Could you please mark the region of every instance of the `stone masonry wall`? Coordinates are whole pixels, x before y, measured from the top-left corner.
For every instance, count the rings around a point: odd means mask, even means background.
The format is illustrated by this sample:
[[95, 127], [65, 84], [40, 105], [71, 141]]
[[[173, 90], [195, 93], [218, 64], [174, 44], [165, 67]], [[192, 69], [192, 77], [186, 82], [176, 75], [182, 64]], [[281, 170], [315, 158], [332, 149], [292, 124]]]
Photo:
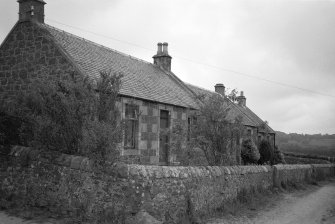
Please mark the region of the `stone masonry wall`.
[[164, 223], [179, 223], [191, 214], [201, 215], [222, 206], [236, 199], [241, 192], [248, 193], [283, 185], [283, 183], [291, 184], [313, 180], [322, 179], [335, 174], [334, 165], [293, 165], [261, 166], [211, 167], [172, 167], [117, 164], [107, 168], [105, 172], [101, 173], [92, 172], [91, 163], [87, 158], [34, 150], [17, 147], [12, 149], [10, 155], [0, 157], [1, 162], [0, 169], [0, 206], [10, 202], [25, 205], [46, 208], [57, 214], [89, 218], [93, 221], [103, 221], [104, 217], [110, 217], [121, 220], [127, 217], [132, 217], [142, 210]]
[[[170, 105], [166, 105], [137, 99], [133, 99], [125, 97], [122, 97], [121, 103], [122, 107], [120, 109], [122, 112], [122, 117], [125, 118], [125, 104], [133, 104], [139, 106], [138, 131], [138, 136], [136, 136], [138, 143], [136, 149], [128, 149], [123, 146], [124, 150], [122, 151], [122, 155], [126, 157], [124, 160], [136, 164], [153, 164], [157, 165], [160, 164], [159, 158], [160, 154], [159, 148], [160, 140], [160, 110], [165, 110], [169, 112], [169, 116], [170, 130], [171, 130], [176, 122], [183, 122], [186, 128], [187, 122], [188, 113], [187, 109]], [[171, 163], [177, 162], [176, 154], [170, 150], [169, 155], [168, 162]]]
[[64, 55], [50, 39], [47, 31], [42, 30], [33, 22], [28, 21], [16, 23], [16, 25], [2, 44], [0, 48], [0, 99], [9, 98], [14, 95], [19, 91], [27, 91], [30, 83], [35, 79], [39, 77], [43, 77], [50, 80], [51, 79], [60, 78], [64, 75], [75, 71], [74, 67], [69, 62]]

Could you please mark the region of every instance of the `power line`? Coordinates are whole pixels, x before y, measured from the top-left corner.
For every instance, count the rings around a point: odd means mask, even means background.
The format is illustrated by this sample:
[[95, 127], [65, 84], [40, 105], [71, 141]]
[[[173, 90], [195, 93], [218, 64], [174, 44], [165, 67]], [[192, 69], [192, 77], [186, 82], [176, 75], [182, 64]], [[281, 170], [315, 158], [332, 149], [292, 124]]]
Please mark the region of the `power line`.
[[[202, 62], [182, 57], [177, 55], [173, 57], [176, 58], [196, 64], [197, 64], [228, 72], [243, 76], [250, 78], [259, 80], [267, 82], [274, 84], [299, 90], [329, 97], [335, 98], [335, 96], [333, 95], [328, 94], [316, 91], [309, 89], [303, 88], [293, 85], [268, 79], [259, 77], [257, 76], [225, 68], [214, 65], [207, 64]], [[75, 29], [88, 33], [98, 36], [113, 40], [121, 43], [129, 45], [146, 50], [151, 52], [155, 50], [154, 49], [145, 47], [142, 46], [137, 44], [112, 37], [108, 36], [88, 30], [70, 25], [50, 19], [46, 19], [48, 20], [55, 23]]]
[[125, 41], [115, 38], [98, 33], [81, 28], [70, 25], [56, 21], [51, 19], [46, 19], [52, 22], [57, 23], [61, 25], [62, 25], [75, 29], [88, 33], [98, 36], [113, 40], [121, 43], [126, 44], [140, 48], [144, 49], [151, 52], [155, 50], [148, 48], [147, 48], [140, 45], [135, 44], [130, 42]]

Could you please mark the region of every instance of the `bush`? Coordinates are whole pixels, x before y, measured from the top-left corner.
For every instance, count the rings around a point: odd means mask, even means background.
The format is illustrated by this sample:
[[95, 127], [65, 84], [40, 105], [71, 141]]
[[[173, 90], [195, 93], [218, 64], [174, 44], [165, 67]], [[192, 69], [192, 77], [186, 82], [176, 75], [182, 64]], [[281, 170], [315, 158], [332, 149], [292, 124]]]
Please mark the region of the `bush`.
[[259, 148], [260, 158], [258, 162], [260, 164], [271, 163], [269, 164], [273, 165], [273, 161], [274, 155], [273, 149], [271, 145], [268, 141], [264, 140], [261, 140]]
[[257, 163], [260, 158], [260, 155], [257, 147], [254, 142], [250, 139], [245, 139], [244, 141], [243, 139], [242, 146], [241, 155], [244, 165], [249, 164], [253, 164]]
[[[101, 72], [101, 78], [95, 82], [91, 79], [75, 74], [69, 74], [66, 80], [49, 80], [41, 78], [33, 82], [30, 87], [29, 92], [20, 92], [13, 101], [3, 106], [2, 111], [12, 118], [11, 121], [18, 123], [15, 127], [19, 136], [27, 136], [27, 130], [31, 130], [31, 135], [26, 140], [26, 145], [37, 148], [58, 151], [63, 153], [87, 156], [91, 158], [100, 160], [116, 158], [117, 152], [117, 143], [121, 141], [122, 124], [119, 120], [119, 112], [116, 107], [121, 80], [122, 75], [109, 72]], [[11, 141], [9, 136], [8, 131], [5, 134], [6, 142]], [[22, 128], [23, 124], [27, 128]]]
[[274, 151], [274, 164], [285, 164], [286, 162], [284, 156], [284, 154], [279, 150], [278, 146], [275, 146]]

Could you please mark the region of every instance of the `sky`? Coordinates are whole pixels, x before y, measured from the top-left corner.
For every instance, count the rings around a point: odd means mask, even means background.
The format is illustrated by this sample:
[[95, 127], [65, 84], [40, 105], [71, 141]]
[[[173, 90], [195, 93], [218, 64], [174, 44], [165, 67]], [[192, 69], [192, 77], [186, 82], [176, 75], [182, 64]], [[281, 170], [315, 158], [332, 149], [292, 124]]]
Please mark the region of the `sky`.
[[[84, 38], [152, 63], [152, 56], [157, 52], [157, 42], [169, 42], [169, 53], [172, 57], [172, 71], [183, 81], [214, 91], [215, 83], [223, 83], [227, 89], [243, 91], [247, 99], [247, 106], [264, 120], [275, 130], [290, 133], [319, 134], [335, 134], [335, 0], [306, 1], [295, 0], [126, 0], [46, 0], [45, 17], [46, 23]], [[18, 19], [18, 4], [16, 0], [0, 0], [0, 42], [2, 42]]]

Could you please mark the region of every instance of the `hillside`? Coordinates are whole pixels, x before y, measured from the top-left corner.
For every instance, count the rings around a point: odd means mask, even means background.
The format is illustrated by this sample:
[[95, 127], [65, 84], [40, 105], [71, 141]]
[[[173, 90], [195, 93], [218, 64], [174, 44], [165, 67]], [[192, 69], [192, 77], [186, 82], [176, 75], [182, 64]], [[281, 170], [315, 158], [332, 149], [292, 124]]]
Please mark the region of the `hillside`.
[[330, 135], [326, 134], [325, 135], [317, 134], [312, 135], [306, 134], [301, 134], [293, 133], [287, 134], [283, 132], [276, 131], [276, 140], [277, 144], [283, 152], [288, 152], [304, 154], [319, 155], [335, 157], [335, 134]]

